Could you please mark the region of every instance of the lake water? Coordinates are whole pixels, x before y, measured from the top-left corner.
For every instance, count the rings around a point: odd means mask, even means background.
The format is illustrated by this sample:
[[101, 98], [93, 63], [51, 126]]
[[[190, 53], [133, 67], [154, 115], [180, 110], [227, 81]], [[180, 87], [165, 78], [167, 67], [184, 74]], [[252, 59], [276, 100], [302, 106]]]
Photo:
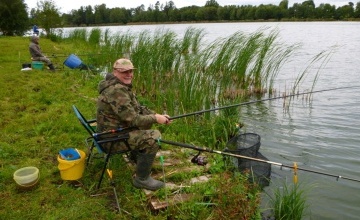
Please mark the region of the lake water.
[[[205, 29], [206, 40], [212, 41], [220, 37], [226, 37], [237, 31], [251, 33], [261, 28], [266, 27], [279, 30], [279, 41], [288, 44], [300, 43], [302, 46], [283, 67], [276, 81], [276, 89], [280, 92], [284, 92], [301, 72], [306, 68], [313, 57], [323, 51], [335, 50], [326, 65], [320, 69], [320, 76], [314, 90], [353, 86], [357, 88], [351, 88], [315, 93], [311, 102], [305, 101], [302, 95], [291, 102], [288, 110], [284, 111], [282, 99], [263, 103], [259, 105], [249, 105], [241, 109], [246, 132], [253, 132], [261, 135], [261, 145], [260, 152], [271, 161], [292, 165], [296, 161], [299, 167], [356, 179], [360, 179], [360, 146], [360, 79], [360, 22], [301, 22], [297, 23], [289, 22], [270, 22], [266, 23], [190, 24], [153, 25], [105, 27], [110, 29], [112, 33], [129, 31], [135, 33], [144, 30], [154, 31], [163, 28], [173, 30], [181, 36], [189, 26]], [[360, 182], [346, 180], [307, 172], [298, 171], [299, 182], [310, 189], [307, 193], [311, 214], [304, 219], [360, 219]], [[292, 180], [292, 170], [272, 166], [272, 184], [264, 190], [268, 191], [272, 189], [279, 183]], [[300, 93], [310, 88], [317, 70], [312, 67], [308, 77], [300, 87]]]

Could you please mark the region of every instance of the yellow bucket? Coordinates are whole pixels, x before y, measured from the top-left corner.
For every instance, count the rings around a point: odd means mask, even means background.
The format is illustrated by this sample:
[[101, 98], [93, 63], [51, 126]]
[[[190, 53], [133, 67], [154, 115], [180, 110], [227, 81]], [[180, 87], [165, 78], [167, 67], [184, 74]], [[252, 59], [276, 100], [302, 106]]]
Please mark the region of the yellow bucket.
[[85, 159], [86, 155], [84, 151], [80, 150], [78, 150], [81, 156], [80, 159], [74, 160], [65, 160], [60, 157], [60, 155], [58, 155], [57, 159], [59, 163], [58, 166], [58, 168], [60, 171], [61, 178], [64, 180], [77, 180], [81, 178], [83, 174], [85, 167]]

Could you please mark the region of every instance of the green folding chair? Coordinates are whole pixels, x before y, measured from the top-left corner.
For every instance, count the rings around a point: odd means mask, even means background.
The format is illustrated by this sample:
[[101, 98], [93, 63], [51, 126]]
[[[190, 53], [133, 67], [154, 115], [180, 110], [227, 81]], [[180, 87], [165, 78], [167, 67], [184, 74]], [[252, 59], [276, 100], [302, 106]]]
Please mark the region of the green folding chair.
[[[94, 146], [99, 153], [105, 154], [105, 159], [101, 175], [98, 184], [97, 188], [99, 189], [105, 172], [107, 168], [110, 157], [117, 154], [125, 154], [129, 157], [131, 150], [130, 146], [128, 143], [129, 134], [126, 129], [119, 129], [115, 131], [112, 131], [100, 133], [96, 133], [96, 129], [91, 125], [96, 122], [96, 119], [87, 120], [74, 104], [72, 107], [75, 114], [79, 121], [83, 126], [90, 136], [90, 137], [86, 138], [86, 143], [89, 149], [89, 154], [87, 160], [87, 165], [93, 156], [93, 152]], [[103, 143], [112, 143], [120, 142], [124, 142], [127, 147], [125, 150], [112, 151], [113, 143], [111, 146], [108, 153], [103, 147]], [[104, 135], [107, 135], [111, 133], [116, 133], [121, 131], [121, 134], [115, 136], [110, 138], [104, 138]]]

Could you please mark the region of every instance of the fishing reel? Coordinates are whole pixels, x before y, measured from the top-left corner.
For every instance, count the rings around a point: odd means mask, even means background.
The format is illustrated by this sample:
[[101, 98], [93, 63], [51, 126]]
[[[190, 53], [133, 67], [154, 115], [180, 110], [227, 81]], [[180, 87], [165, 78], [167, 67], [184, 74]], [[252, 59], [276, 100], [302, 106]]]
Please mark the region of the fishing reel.
[[198, 156], [202, 153], [199, 151], [191, 160], [192, 163], [202, 166], [205, 166], [207, 163], [206, 157], [200, 156]]

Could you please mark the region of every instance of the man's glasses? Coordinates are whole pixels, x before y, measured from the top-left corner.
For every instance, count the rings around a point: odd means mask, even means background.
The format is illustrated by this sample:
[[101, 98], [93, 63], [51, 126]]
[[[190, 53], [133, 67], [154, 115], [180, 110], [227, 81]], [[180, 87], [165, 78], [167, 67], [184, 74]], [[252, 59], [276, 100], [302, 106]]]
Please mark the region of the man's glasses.
[[119, 73], [128, 74], [133, 73], [133, 70], [121, 71], [119, 70], [121, 69], [116, 69]]

